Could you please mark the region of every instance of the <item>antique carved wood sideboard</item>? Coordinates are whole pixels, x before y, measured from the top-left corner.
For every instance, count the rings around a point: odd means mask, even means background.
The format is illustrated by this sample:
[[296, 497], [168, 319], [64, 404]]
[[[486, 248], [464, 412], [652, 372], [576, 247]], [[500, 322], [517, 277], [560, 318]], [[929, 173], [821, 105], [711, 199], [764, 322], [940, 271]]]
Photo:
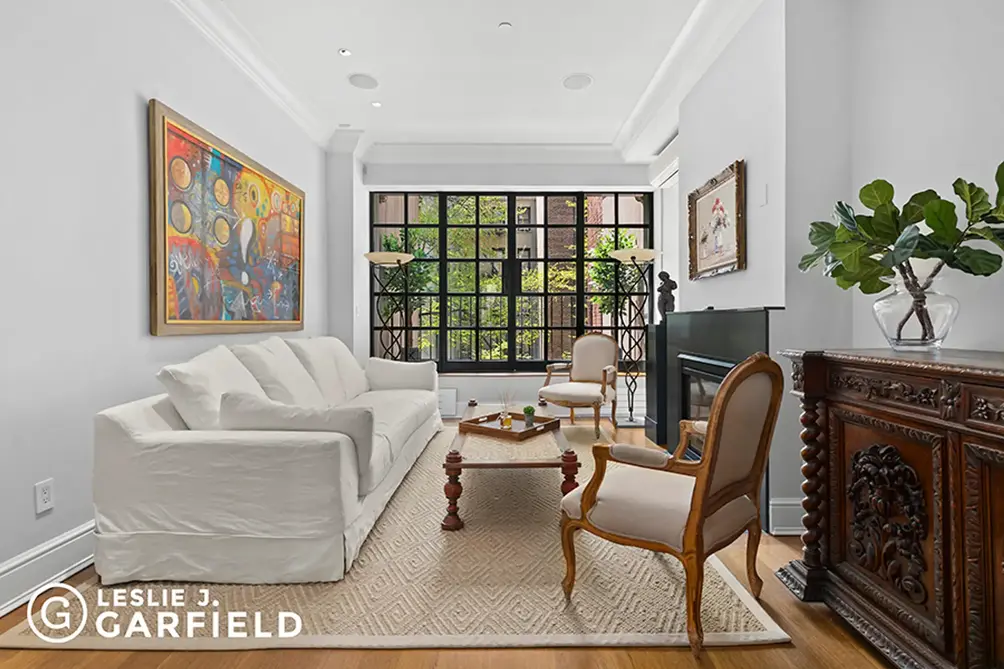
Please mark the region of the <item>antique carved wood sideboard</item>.
[[818, 352], [784, 351], [793, 364], [793, 392], [802, 398], [803, 557], [778, 570], [778, 577], [801, 600], [825, 602], [898, 667], [1004, 668], [1004, 353], [946, 350], [936, 353], [898, 353], [886, 349]]

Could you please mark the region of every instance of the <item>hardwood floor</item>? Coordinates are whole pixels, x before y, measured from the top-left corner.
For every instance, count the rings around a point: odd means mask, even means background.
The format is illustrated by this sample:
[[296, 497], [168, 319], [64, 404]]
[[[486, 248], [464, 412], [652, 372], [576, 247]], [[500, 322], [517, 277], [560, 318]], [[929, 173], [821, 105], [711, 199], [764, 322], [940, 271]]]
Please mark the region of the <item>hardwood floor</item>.
[[[261, 669], [462, 669], [652, 669], [697, 667], [707, 669], [860, 669], [889, 666], [823, 604], [800, 604], [772, 574], [776, 569], [801, 553], [798, 537], [775, 538], [764, 534], [758, 556], [759, 572], [764, 581], [761, 604], [792, 638], [792, 644], [779, 646], [707, 648], [696, 661], [688, 648], [597, 648], [373, 650], [286, 650], [223, 652], [151, 652], [35, 651], [0, 650], [0, 667], [7, 669]], [[743, 538], [717, 555], [745, 586], [745, 543]], [[25, 606], [0, 619], [0, 633], [25, 620]], [[643, 430], [627, 429], [616, 432], [618, 441], [640, 444], [645, 443]], [[90, 567], [69, 579], [73, 585], [94, 575]]]

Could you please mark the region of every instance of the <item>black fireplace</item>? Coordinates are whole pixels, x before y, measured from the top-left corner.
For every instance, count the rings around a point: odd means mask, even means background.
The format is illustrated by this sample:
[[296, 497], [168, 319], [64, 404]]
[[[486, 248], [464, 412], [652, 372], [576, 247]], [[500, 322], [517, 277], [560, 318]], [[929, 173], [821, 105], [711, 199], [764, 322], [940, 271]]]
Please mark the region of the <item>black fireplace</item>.
[[[649, 337], [650, 345], [647, 363], [647, 382], [649, 388], [646, 423], [646, 437], [669, 450], [675, 449], [679, 439], [679, 421], [684, 419], [703, 420], [709, 416], [711, 404], [721, 382], [734, 366], [756, 352], [769, 352], [769, 314], [772, 308], [713, 310], [667, 313], [664, 322], [651, 328], [663, 330]], [[765, 475], [761, 499], [763, 529], [769, 528], [768, 471]], [[691, 440], [685, 458], [696, 459], [700, 457], [702, 445], [699, 440]]]
[[[699, 420], [707, 420], [710, 416], [711, 405], [721, 383], [735, 364], [730, 361], [726, 361], [688, 354], [679, 354], [682, 389], [682, 419]], [[691, 459], [699, 459], [702, 452], [702, 444], [698, 439], [688, 445], [687, 456]]]

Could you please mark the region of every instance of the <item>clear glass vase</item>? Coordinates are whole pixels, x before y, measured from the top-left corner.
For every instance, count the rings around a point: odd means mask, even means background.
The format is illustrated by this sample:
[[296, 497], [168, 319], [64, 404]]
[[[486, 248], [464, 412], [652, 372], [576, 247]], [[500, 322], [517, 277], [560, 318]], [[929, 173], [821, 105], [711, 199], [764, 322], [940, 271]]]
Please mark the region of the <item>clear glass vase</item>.
[[[934, 279], [928, 289], [916, 295], [911, 292], [899, 274], [889, 281], [893, 290], [876, 300], [872, 308], [875, 319], [893, 350], [903, 351], [939, 349], [953, 326], [958, 314], [959, 304], [957, 299], [938, 290], [941, 279]], [[920, 280], [922, 286], [926, 281]]]

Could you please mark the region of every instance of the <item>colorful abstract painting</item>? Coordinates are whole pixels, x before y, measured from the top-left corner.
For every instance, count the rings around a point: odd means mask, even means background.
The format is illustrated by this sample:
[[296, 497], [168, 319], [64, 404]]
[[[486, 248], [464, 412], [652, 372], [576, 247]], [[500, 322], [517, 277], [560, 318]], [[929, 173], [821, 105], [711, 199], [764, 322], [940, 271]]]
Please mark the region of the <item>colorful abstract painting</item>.
[[154, 323], [154, 334], [233, 332], [302, 328], [302, 229], [304, 193], [153, 100], [150, 111], [155, 142], [154, 189], [157, 210], [154, 214], [155, 245], [156, 285], [154, 311], [161, 316]]

